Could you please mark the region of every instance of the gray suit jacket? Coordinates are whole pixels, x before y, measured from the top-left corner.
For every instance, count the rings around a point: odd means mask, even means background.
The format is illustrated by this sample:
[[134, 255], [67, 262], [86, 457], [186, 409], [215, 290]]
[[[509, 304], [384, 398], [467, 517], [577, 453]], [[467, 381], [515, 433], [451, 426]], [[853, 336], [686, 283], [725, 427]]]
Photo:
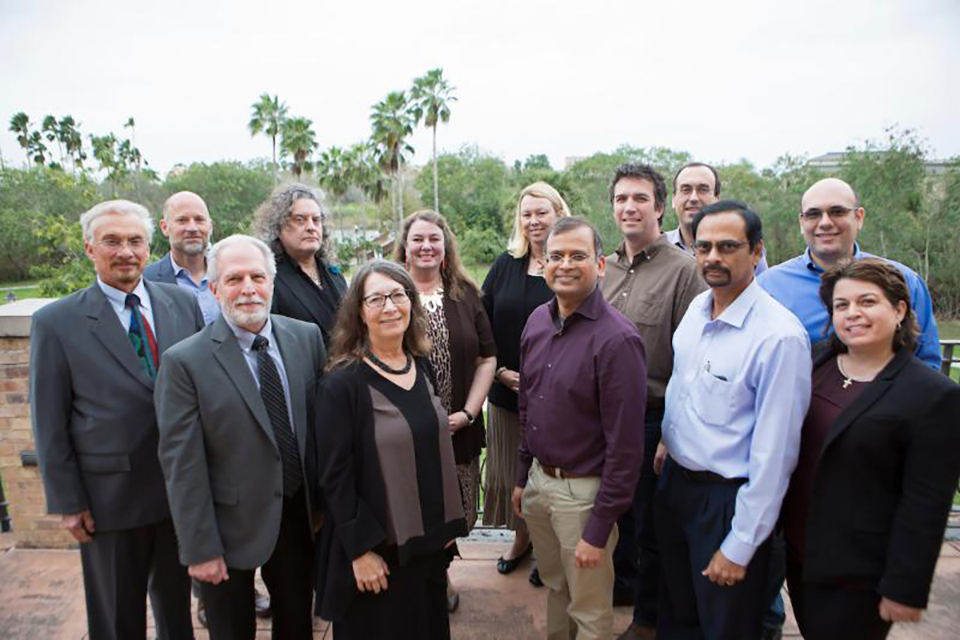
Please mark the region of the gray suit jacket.
[[[158, 435], [153, 399], [154, 381], [146, 374], [117, 316], [97, 284], [43, 307], [33, 315], [30, 348], [30, 395], [32, 420], [49, 513], [70, 515], [90, 508], [98, 532], [134, 528], [169, 518], [168, 502], [157, 454]], [[195, 298], [173, 286], [144, 282], [151, 299], [161, 366], [168, 348], [205, 326]]]
[[147, 266], [144, 271], [143, 276], [146, 280], [176, 285], [176, 275], [173, 270], [170, 251], [163, 257]]
[[[158, 376], [156, 397], [160, 436], [159, 454], [167, 485], [183, 565], [195, 564], [223, 556], [229, 568], [252, 569], [268, 561], [276, 545], [282, 513], [282, 464], [273, 429], [256, 384], [236, 338], [223, 316], [205, 329], [169, 351]], [[282, 356], [290, 388], [292, 411], [304, 474], [304, 487], [308, 504], [313, 507], [315, 479], [313, 406], [318, 380], [327, 361], [320, 331], [315, 325], [272, 314], [272, 331]]]

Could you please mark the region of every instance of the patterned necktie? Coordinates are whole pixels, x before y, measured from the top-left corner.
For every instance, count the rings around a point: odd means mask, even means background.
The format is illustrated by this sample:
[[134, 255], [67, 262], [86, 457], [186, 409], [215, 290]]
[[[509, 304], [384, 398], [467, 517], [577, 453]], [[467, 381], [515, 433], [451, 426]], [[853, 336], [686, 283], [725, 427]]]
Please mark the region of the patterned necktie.
[[257, 361], [260, 385], [260, 393], [272, 425], [281, 457], [283, 476], [283, 492], [286, 497], [293, 497], [302, 484], [301, 463], [295, 433], [292, 429], [280, 374], [268, 350], [269, 340], [258, 334], [253, 341], [253, 348], [257, 354]]
[[136, 294], [131, 293], [126, 295], [125, 306], [131, 310], [131, 317], [128, 335], [138, 357], [150, 377], [155, 379], [159, 360], [158, 348], [154, 334], [147, 320], [140, 311], [140, 300]]

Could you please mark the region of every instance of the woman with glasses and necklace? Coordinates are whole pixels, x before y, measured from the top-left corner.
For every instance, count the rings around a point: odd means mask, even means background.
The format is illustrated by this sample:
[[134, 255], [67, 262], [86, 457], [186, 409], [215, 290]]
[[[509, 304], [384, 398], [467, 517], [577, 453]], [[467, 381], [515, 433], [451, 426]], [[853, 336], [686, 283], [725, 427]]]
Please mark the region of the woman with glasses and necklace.
[[253, 224], [254, 233], [270, 246], [276, 257], [277, 270], [272, 308], [272, 313], [316, 324], [321, 330], [325, 345], [328, 349], [338, 307], [346, 291], [346, 282], [340, 270], [330, 263], [331, 244], [324, 227], [327, 215], [319, 192], [307, 185], [293, 183], [278, 187], [267, 201], [260, 206], [255, 214]]
[[[489, 320], [481, 303], [479, 291], [461, 266], [456, 239], [442, 215], [425, 209], [412, 214], [404, 221], [394, 258], [403, 264], [415, 283], [419, 298], [426, 312], [431, 349], [429, 359], [437, 379], [438, 395], [448, 415], [449, 428], [452, 435], [457, 471], [468, 531], [475, 526], [479, 491], [479, 456], [485, 444], [482, 409], [496, 369], [496, 349]], [[449, 580], [448, 606], [451, 613], [459, 606], [459, 595]]]
[[359, 269], [341, 306], [333, 335], [330, 360], [317, 400], [317, 454], [320, 483], [327, 504], [318, 557], [317, 614], [332, 622], [337, 640], [411, 639], [416, 640], [446, 639], [450, 637], [446, 592], [446, 574], [456, 538], [467, 534], [459, 489], [448, 417], [437, 393], [438, 383], [428, 359], [427, 317], [410, 276], [398, 265], [378, 259]]
[[[543, 181], [526, 186], [519, 194], [512, 234], [507, 251], [500, 255], [492, 266], [482, 285], [483, 303], [490, 320], [497, 349], [497, 366], [489, 397], [489, 419], [483, 523], [489, 526], [506, 526], [516, 533], [512, 546], [498, 561], [497, 569], [502, 574], [511, 574], [532, 551], [529, 534], [523, 520], [515, 515], [511, 501], [514, 488], [517, 484], [518, 449], [520, 440], [518, 400], [521, 335], [529, 315], [538, 307], [554, 297], [543, 276], [546, 263], [545, 246], [547, 237], [559, 218], [571, 215], [568, 206], [557, 190]], [[529, 581], [538, 587], [543, 585], [534, 564]]]
[[900, 270], [880, 259], [869, 258], [842, 263], [824, 273], [819, 295], [831, 314], [833, 333], [815, 347], [812, 399], [801, 433], [800, 454], [780, 515], [787, 545], [787, 583], [801, 633], [808, 640], [870, 640], [886, 638], [893, 622], [919, 621], [925, 608], [960, 470], [960, 386], [924, 364], [914, 354], [918, 330], [906, 282]]

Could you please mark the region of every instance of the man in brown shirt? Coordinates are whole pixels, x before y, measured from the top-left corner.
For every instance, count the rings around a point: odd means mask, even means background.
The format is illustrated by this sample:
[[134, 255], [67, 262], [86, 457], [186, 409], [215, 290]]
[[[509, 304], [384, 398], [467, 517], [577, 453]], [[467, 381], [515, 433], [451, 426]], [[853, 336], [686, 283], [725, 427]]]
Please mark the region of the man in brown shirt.
[[657, 480], [653, 467], [654, 456], [660, 439], [666, 386], [673, 368], [672, 336], [692, 299], [706, 288], [694, 258], [670, 242], [661, 230], [666, 198], [665, 179], [649, 165], [625, 164], [617, 168], [609, 188], [614, 218], [623, 237], [622, 243], [607, 259], [607, 269], [602, 284], [602, 292], [607, 301], [635, 325], [643, 337], [647, 352], [647, 396], [644, 458], [632, 508], [618, 520], [622, 535], [615, 557], [618, 591], [636, 589], [633, 593], [616, 593], [620, 602], [624, 594], [634, 601], [634, 621], [618, 640], [655, 638], [659, 572], [658, 550], [653, 525], [653, 496]]

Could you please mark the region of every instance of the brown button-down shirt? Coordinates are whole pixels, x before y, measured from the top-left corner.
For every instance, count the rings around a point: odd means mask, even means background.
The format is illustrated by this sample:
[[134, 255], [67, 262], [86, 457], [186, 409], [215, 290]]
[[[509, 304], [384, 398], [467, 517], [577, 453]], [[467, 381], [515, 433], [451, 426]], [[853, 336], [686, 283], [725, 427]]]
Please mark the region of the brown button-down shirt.
[[623, 242], [607, 259], [606, 272], [601, 285], [605, 299], [635, 325], [644, 339], [647, 361], [647, 397], [649, 406], [662, 405], [667, 385], [673, 369], [672, 336], [693, 298], [707, 288], [701, 276], [695, 259], [672, 243], [662, 234], [656, 241], [629, 261]]

